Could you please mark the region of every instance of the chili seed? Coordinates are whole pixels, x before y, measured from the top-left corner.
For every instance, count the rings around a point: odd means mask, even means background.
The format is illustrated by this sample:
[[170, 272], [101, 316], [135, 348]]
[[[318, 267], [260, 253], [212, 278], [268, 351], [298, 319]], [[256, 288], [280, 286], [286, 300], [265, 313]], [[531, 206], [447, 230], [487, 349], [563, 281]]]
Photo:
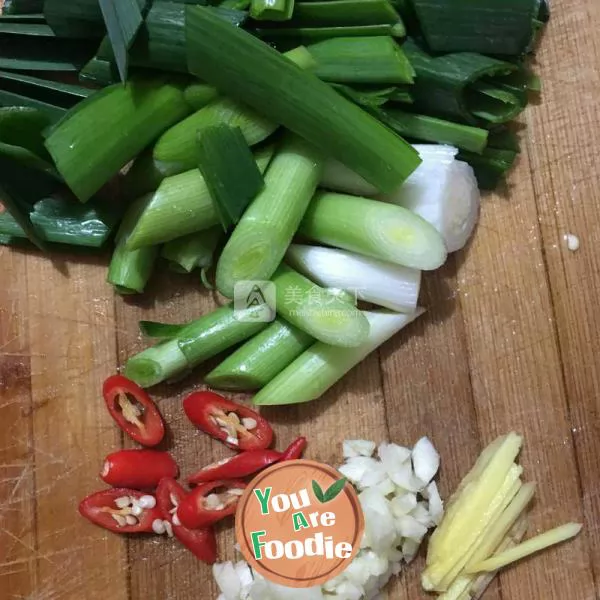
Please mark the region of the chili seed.
[[173, 537], [173, 532], [171, 523], [168, 521], [163, 521], [166, 533], [167, 533], [168, 537]]
[[132, 526], [133, 526], [138, 524], [138, 521], [136, 517], [132, 515], [126, 515], [125, 518], [126, 524]]
[[166, 530], [165, 525], [165, 521], [164, 521], [160, 519], [155, 519], [152, 524], [152, 528], [153, 532], [160, 535], [160, 534], [164, 534]]
[[126, 508], [132, 504], [132, 499], [128, 496], [124, 496], [122, 497], [116, 498], [114, 501], [115, 505], [120, 509]]
[[248, 430], [252, 430], [256, 428], [257, 426], [257, 422], [255, 419], [251, 418], [246, 418], [242, 419], [242, 425]]
[[112, 513], [111, 515], [112, 517], [117, 523], [120, 527], [126, 526], [127, 524], [126, 518], [120, 515]]
[[139, 506], [144, 509], [150, 509], [155, 507], [156, 505], [156, 499], [154, 496], [150, 495], [143, 495], [137, 502], [138, 506]]

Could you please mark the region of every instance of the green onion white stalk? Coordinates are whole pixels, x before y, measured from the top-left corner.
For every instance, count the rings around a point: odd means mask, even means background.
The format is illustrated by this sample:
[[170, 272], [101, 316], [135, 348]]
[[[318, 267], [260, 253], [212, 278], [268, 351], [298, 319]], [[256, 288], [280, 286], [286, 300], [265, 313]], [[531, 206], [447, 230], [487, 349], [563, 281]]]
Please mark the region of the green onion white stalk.
[[[136, 226], [129, 237], [127, 244], [129, 249], [135, 249], [148, 245], [171, 241], [185, 235], [207, 229], [220, 223], [219, 218], [205, 180], [199, 170], [196, 168], [164, 179], [155, 193], [147, 196], [145, 206]], [[260, 171], [264, 172], [270, 162], [272, 154], [272, 147], [267, 146], [254, 153]]]
[[344, 289], [356, 295], [357, 298], [398, 312], [411, 313], [416, 310], [421, 280], [421, 271], [385, 262], [346, 251], [332, 248], [294, 244], [287, 250], [286, 259], [290, 265], [320, 285], [329, 288], [334, 287]]
[[314, 343], [314, 338], [282, 319], [276, 319], [273, 323], [244, 344], [205, 377], [205, 382], [212, 387], [219, 389], [239, 391], [248, 391], [262, 388], [267, 384], [305, 350]]
[[447, 254], [444, 242], [440, 235], [432, 226], [419, 216], [404, 208], [375, 200], [354, 196], [319, 191], [311, 203], [300, 228], [300, 232], [311, 240], [386, 261], [421, 270], [435, 270], [445, 262]]
[[367, 196], [376, 196], [378, 200], [389, 202], [402, 206], [417, 214], [433, 225], [444, 238], [448, 252], [457, 251], [464, 246], [472, 234], [478, 219], [480, 203], [480, 194], [472, 168], [466, 163], [456, 160], [458, 150], [450, 146], [423, 144], [414, 146], [423, 162], [404, 183], [392, 194], [377, 195], [377, 190], [362, 178], [337, 161], [328, 161], [321, 182], [322, 186], [335, 190]]
[[302, 354], [261, 390], [256, 395], [252, 401], [257, 405], [277, 405], [302, 403], [317, 399], [349, 371], [382, 344], [425, 311], [419, 310], [409, 315], [383, 311], [362, 312], [371, 327], [367, 338], [360, 346], [353, 348], [340, 348], [317, 342]]
[[380, 196], [380, 199], [402, 206], [419, 215], [434, 226], [444, 238], [448, 252], [454, 252], [464, 247], [474, 230], [478, 219], [480, 204], [480, 195], [473, 169], [466, 163], [455, 159], [458, 150], [449, 146], [427, 145], [414, 146], [423, 160], [422, 164], [396, 192], [385, 196]]
[[264, 188], [254, 199], [235, 228], [219, 259], [216, 274], [216, 285], [219, 291], [227, 297], [233, 297], [234, 287], [239, 280], [269, 280], [282, 260], [314, 194], [321, 175], [322, 159], [319, 152], [309, 144], [296, 136], [289, 134], [267, 169]]
[[193, 321], [179, 331], [177, 335], [143, 351], [129, 359], [125, 368], [125, 375], [143, 387], [150, 387], [193, 368], [208, 359], [256, 334], [268, 325], [264, 322], [257, 321], [252, 317], [256, 314], [253, 308], [235, 312], [231, 305], [226, 305]]
[[286, 265], [281, 263], [271, 281], [275, 285], [276, 303], [276, 310], [284, 319], [316, 339], [335, 346], [350, 347], [360, 346], [367, 338], [369, 333], [369, 323], [361, 312], [337, 293], [330, 293]]

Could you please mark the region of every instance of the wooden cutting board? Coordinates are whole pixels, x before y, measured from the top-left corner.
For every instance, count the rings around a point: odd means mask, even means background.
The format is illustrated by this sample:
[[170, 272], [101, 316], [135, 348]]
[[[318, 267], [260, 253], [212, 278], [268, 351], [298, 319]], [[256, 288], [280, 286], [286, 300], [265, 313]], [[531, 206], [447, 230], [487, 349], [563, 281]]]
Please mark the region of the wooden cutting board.
[[[526, 436], [522, 460], [526, 478], [539, 484], [530, 533], [567, 521], [584, 521], [585, 531], [574, 541], [507, 570], [485, 596], [487, 600], [592, 600], [600, 596], [600, 185], [600, 41], [600, 3], [596, 0], [558, 1], [535, 66], [544, 79], [543, 102], [526, 110], [523, 152], [506, 188], [484, 198], [480, 227], [472, 244], [425, 280], [422, 302], [429, 312], [357, 368], [321, 400], [310, 405], [266, 411], [276, 427], [279, 448], [300, 433], [310, 438], [309, 457], [335, 465], [340, 462], [340, 441], [353, 437], [413, 444], [420, 435], [430, 435], [442, 455], [441, 490], [448, 494], [486, 443], [513, 428]], [[102, 380], [144, 345], [136, 330], [139, 318], [182, 322], [210, 309], [214, 301], [191, 280], [176, 276], [159, 276], [142, 299], [122, 300], [105, 284], [106, 258], [50, 257], [0, 248], [0, 599], [59, 600], [77, 599], [122, 600], [214, 599], [217, 595], [209, 570], [174, 542], [163, 539], [127, 539], [96, 529], [77, 515], [77, 503], [84, 495], [103, 487], [96, 474], [107, 452], [128, 445], [107, 415], [100, 394]], [[178, 385], [158, 389], [155, 394], [170, 426], [169, 446], [185, 472], [227, 454], [227, 450], [195, 431], [183, 416], [180, 401], [185, 392], [201, 384], [200, 374]], [[414, 564], [388, 588], [388, 599], [426, 598], [419, 588], [419, 564]], [[234, 558], [231, 526], [218, 533], [222, 559]], [[575, 233], [582, 243], [577, 253], [568, 250], [562, 236]]]

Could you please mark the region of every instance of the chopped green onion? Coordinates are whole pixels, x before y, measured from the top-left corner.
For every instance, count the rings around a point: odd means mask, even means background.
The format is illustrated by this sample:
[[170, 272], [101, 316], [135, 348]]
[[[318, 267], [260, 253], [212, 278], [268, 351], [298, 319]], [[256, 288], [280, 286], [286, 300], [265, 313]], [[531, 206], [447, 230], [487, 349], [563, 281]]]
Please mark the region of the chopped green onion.
[[143, 336], [151, 338], [164, 339], [172, 339], [178, 336], [189, 324], [171, 324], [149, 321], [140, 321], [139, 324], [140, 331]]
[[79, 80], [82, 82], [91, 83], [103, 87], [119, 82], [119, 75], [116, 66], [111, 62], [94, 57], [79, 71]]
[[0, 33], [5, 34], [8, 38], [0, 48], [0, 69], [28, 71], [78, 71], [94, 52], [94, 44], [88, 41], [64, 39], [56, 37], [51, 29], [45, 24], [27, 23], [0, 23]]
[[424, 311], [418, 311], [410, 315], [400, 314], [386, 311], [372, 312], [363, 312], [370, 326], [368, 338], [358, 347], [344, 349], [317, 342], [292, 362], [258, 393], [252, 398], [255, 405], [277, 405], [302, 403], [317, 399], [354, 367], [386, 341], [420, 315]]
[[[136, 227], [129, 238], [128, 247], [134, 249], [147, 245], [152, 245], [173, 240], [187, 234], [204, 230], [219, 224], [219, 218], [205, 180], [198, 169], [194, 169], [164, 179], [155, 193], [148, 196], [146, 205]], [[258, 150], [254, 155], [261, 174], [266, 169], [271, 159], [273, 148], [268, 146]]]
[[330, 293], [286, 265], [281, 264], [271, 279], [275, 287], [277, 313], [288, 322], [309, 334], [316, 339], [335, 346], [354, 347], [363, 343], [367, 337], [369, 329], [367, 320], [357, 308], [337, 294]]
[[500, 3], [496, 0], [479, 0], [475, 2], [468, 0], [413, 0], [417, 17], [428, 45], [434, 52], [444, 52], [465, 51], [496, 55], [521, 55], [529, 45], [533, 36], [534, 20], [538, 15], [540, 0], [504, 0]]
[[190, 72], [229, 94], [233, 98], [243, 102], [312, 143], [326, 155], [333, 156], [360, 174], [383, 191], [392, 191], [419, 165], [418, 156], [410, 146], [371, 116], [338, 94], [313, 74], [303, 71], [269, 46], [246, 32], [234, 28], [216, 18], [204, 7], [188, 7], [187, 19], [188, 65]]
[[485, 149], [488, 138], [488, 130], [452, 122], [429, 116], [411, 113], [388, 105], [382, 108], [374, 109], [379, 118], [392, 129], [405, 137], [416, 140], [434, 143], [447, 144], [476, 153], [481, 153]]
[[154, 147], [153, 155], [156, 160], [167, 162], [177, 162], [187, 169], [191, 168], [197, 164], [197, 136], [216, 124], [240, 128], [248, 145], [254, 145], [264, 140], [276, 130], [277, 126], [268, 119], [228, 98], [217, 98], [206, 106], [175, 125], [164, 133], [159, 139]]
[[141, 208], [141, 201], [139, 201], [130, 207], [123, 220], [116, 237], [116, 246], [110, 264], [107, 277], [107, 282], [113, 285], [118, 293], [126, 295], [138, 293], [142, 293], [152, 273], [159, 250], [158, 246], [149, 246], [136, 250], [129, 250], [126, 246], [127, 239], [136, 224]]
[[[33, 210], [29, 215], [31, 222], [42, 239], [49, 242], [88, 247], [101, 247], [106, 241], [116, 225], [120, 215], [118, 211], [112, 210], [100, 203], [91, 202], [83, 205], [73, 198], [69, 198], [64, 195], [57, 195], [41, 200], [34, 205]], [[17, 222], [8, 212], [0, 213], [0, 234], [8, 235], [18, 238], [27, 237], [21, 226]]]
[[376, 108], [384, 105], [391, 99], [395, 92], [396, 88], [392, 87], [361, 86], [359, 87], [333, 83], [333, 87], [347, 98], [358, 104], [367, 108]]
[[251, 17], [257, 20], [284, 21], [288, 20], [291, 18], [294, 11], [294, 0], [252, 0], [251, 2], [250, 13]]
[[177, 338], [179, 347], [186, 358], [191, 368], [227, 349], [243, 341], [256, 334], [266, 327], [268, 323], [254, 320], [253, 316], [257, 312], [253, 309], [234, 310], [231, 305], [226, 305], [190, 324]]
[[327, 0], [323, 1], [304, 1], [296, 2], [293, 19], [294, 24], [311, 26], [320, 25], [338, 26], [343, 25], [378, 25], [384, 23], [394, 24], [401, 22], [401, 18], [391, 3], [387, 0]]
[[4, 15], [21, 15], [35, 13], [39, 13], [42, 11], [44, 4], [44, 0], [4, 0], [0, 11]]
[[227, 358], [207, 375], [204, 380], [210, 386], [217, 389], [237, 391], [247, 391], [259, 389], [266, 385], [315, 341], [311, 336], [281, 319], [276, 319], [273, 323], [248, 341]]
[[150, 387], [193, 368], [202, 362], [239, 343], [254, 335], [266, 327], [267, 323], [253, 320], [254, 309], [235, 311], [231, 305], [226, 305], [184, 326], [177, 335], [143, 351], [128, 360], [125, 370], [125, 375], [143, 387]]
[[242, 132], [239, 128], [221, 124], [208, 127], [198, 136], [197, 151], [199, 168], [208, 188], [220, 221], [225, 231], [238, 222], [249, 203], [264, 188], [264, 181]]
[[299, 44], [309, 44], [333, 38], [342, 37], [385, 36], [389, 36], [402, 37], [405, 33], [403, 28], [398, 29], [398, 24], [394, 25], [387, 23], [372, 25], [357, 25], [335, 26], [311, 27], [266, 27], [255, 29], [256, 34], [263, 39], [276, 42], [278, 45], [283, 42]]
[[70, 108], [78, 102], [94, 93], [94, 90], [77, 85], [65, 83], [14, 72], [0, 71], [0, 85], [4, 91], [10, 91], [43, 101], [61, 107]]
[[320, 186], [338, 192], [342, 192], [358, 196], [376, 196], [378, 192], [377, 188], [368, 183], [359, 175], [349, 169], [344, 165], [335, 160], [330, 159], [326, 162]]
[[69, 186], [81, 201], [86, 201], [113, 176], [164, 130], [185, 116], [190, 111], [181, 89], [175, 85], [155, 80], [138, 80], [122, 85], [114, 85], [98, 92], [73, 108], [51, 131], [46, 141], [46, 146], [53, 157], [59, 171]]
[[218, 262], [216, 276], [216, 284], [219, 291], [227, 297], [233, 297], [235, 284], [242, 280], [269, 280], [284, 256], [314, 194], [322, 172], [322, 160], [318, 152], [310, 145], [293, 135], [288, 135], [269, 166], [265, 176], [265, 187], [249, 206], [227, 243]]
[[286, 261], [295, 269], [320, 285], [327, 288], [339, 288], [349, 292], [359, 299], [402, 313], [411, 313], [416, 310], [422, 273], [418, 270], [396, 265], [337, 249], [293, 244], [287, 252]]
[[[20, 13], [16, 14], [8, 14], [5, 12], [0, 13], [0, 22], [27, 23], [44, 23], [45, 19], [43, 13], [36, 13], [24, 14]], [[5, 0], [3, 11], [5, 11], [7, 5]]]
[[218, 97], [218, 91], [213, 86], [198, 82], [187, 86], [184, 92], [184, 96], [186, 100], [194, 110], [199, 110]]
[[[235, 102], [228, 98], [217, 98], [209, 104], [175, 125], [163, 134], [157, 142], [154, 148], [154, 158], [159, 161], [179, 163], [187, 169], [194, 167], [197, 163], [197, 136], [210, 126], [222, 124], [240, 128], [248, 144], [252, 146], [266, 139], [277, 129], [277, 125], [241, 103]], [[285, 54], [288, 59], [295, 61], [303, 68], [311, 68], [315, 62], [312, 56], [304, 49], [295, 49]]]
[[213, 227], [207, 230], [191, 234], [174, 240], [164, 245], [161, 254], [162, 257], [168, 260], [171, 270], [182, 273], [190, 273], [195, 269], [199, 268], [204, 269], [212, 266], [214, 253], [216, 248], [222, 237], [222, 229], [219, 227]]
[[486, 148], [482, 154], [477, 154], [463, 151], [459, 154], [459, 158], [469, 163], [473, 168], [480, 188], [486, 190], [493, 190], [503, 180], [507, 173], [513, 166], [518, 156], [518, 151], [507, 149]]
[[407, 40], [403, 48], [417, 75], [412, 93], [420, 112], [473, 124], [478, 124], [477, 118], [496, 123], [500, 123], [513, 120], [527, 105], [526, 84], [525, 79], [514, 89], [514, 77], [518, 69], [517, 65], [478, 54], [463, 52], [438, 56], [430, 56], [412, 40]]
[[137, 198], [150, 192], [157, 190], [162, 181], [166, 178], [187, 171], [178, 163], [168, 163], [154, 160], [151, 148], [141, 154], [136, 158], [122, 181], [122, 191], [125, 198]]
[[[187, 73], [185, 27], [185, 3], [177, 2], [156, 1], [152, 5], [129, 52], [130, 65], [160, 70]], [[219, 7], [207, 7], [217, 16], [236, 26], [242, 26], [247, 16], [246, 12]], [[105, 37], [98, 51], [98, 58], [114, 62], [115, 58], [111, 45]]]
[[104, 35], [105, 31], [102, 15], [98, 0], [45, 0], [43, 8], [47, 23], [51, 26], [57, 36], [68, 38], [91, 39], [99, 39]]
[[66, 114], [67, 109], [22, 95], [11, 92], [0, 90], [0, 106], [5, 107], [24, 107], [38, 110], [42, 112], [50, 118], [51, 122], [57, 122]]
[[443, 239], [435, 229], [423, 219], [404, 208], [378, 201], [354, 196], [323, 192], [319, 192], [310, 205], [300, 228], [301, 233], [312, 240], [382, 260], [422, 270], [435, 270], [445, 262], [447, 254]]
[[379, 84], [388, 83], [409, 84], [413, 82], [415, 72], [399, 45], [390, 36], [377, 36], [373, 37], [341, 37], [322, 41], [311, 45], [307, 48], [316, 60], [317, 64], [316, 75], [326, 81], [352, 83], [366, 83]]
[[127, 81], [128, 61], [128, 52], [144, 20], [142, 13], [147, 0], [98, 0], [112, 48], [114, 58], [123, 82]]

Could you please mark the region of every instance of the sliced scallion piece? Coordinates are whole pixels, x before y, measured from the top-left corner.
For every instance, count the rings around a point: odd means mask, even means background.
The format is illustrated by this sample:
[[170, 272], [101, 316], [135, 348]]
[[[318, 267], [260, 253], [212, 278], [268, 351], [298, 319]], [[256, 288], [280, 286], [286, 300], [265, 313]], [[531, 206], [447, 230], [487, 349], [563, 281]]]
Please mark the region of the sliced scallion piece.
[[40, 110], [42, 112], [50, 118], [51, 122], [59, 121], [66, 113], [68, 109], [54, 105], [19, 94], [2, 90], [0, 90], [0, 106], [5, 107], [23, 107]]
[[146, 337], [160, 339], [172, 339], [178, 336], [188, 324], [173, 324], [150, 321], [140, 321], [138, 325], [142, 335]]
[[191, 110], [178, 86], [158, 80], [140, 80], [121, 85], [113, 85], [98, 92], [73, 108], [51, 131], [46, 141], [46, 145], [56, 164], [57, 168], [69, 186], [81, 201], [86, 201], [103, 185], [164, 130], [185, 116]]
[[219, 259], [216, 274], [216, 284], [219, 291], [227, 297], [233, 297], [235, 284], [242, 280], [269, 280], [282, 260], [314, 194], [322, 173], [322, 159], [318, 151], [298, 137], [291, 134], [286, 137], [266, 171], [264, 189], [253, 201], [234, 230]]
[[157, 190], [162, 181], [166, 178], [183, 172], [187, 170], [177, 163], [168, 163], [154, 160], [151, 148], [141, 154], [136, 158], [122, 181], [122, 189], [124, 197], [134, 199], [153, 191]]
[[511, 149], [505, 149], [487, 148], [480, 154], [464, 151], [460, 151], [459, 158], [469, 163], [473, 168], [480, 188], [486, 190], [493, 190], [503, 180], [507, 173], [513, 166], [518, 156], [518, 152]]
[[213, 86], [199, 82], [197, 82], [187, 86], [183, 93], [186, 100], [194, 110], [199, 110], [215, 99], [218, 95], [218, 91]]
[[116, 66], [111, 62], [94, 57], [86, 63], [79, 73], [79, 80], [82, 82], [91, 83], [103, 87], [119, 82], [119, 75]]
[[122, 222], [116, 237], [116, 246], [109, 267], [107, 278], [107, 282], [111, 284], [119, 294], [128, 295], [143, 292], [148, 281], [154, 269], [155, 262], [160, 249], [156, 246], [147, 246], [137, 250], [129, 250], [126, 246], [127, 239], [139, 217], [141, 206], [141, 200], [130, 207]]
[[418, 311], [410, 315], [381, 311], [364, 312], [363, 315], [368, 321], [370, 327], [368, 337], [361, 345], [354, 348], [340, 348], [317, 342], [299, 356], [254, 396], [253, 401], [255, 405], [277, 405], [302, 403], [317, 399], [350, 370], [395, 334], [419, 316], [424, 311]]
[[366, 318], [356, 307], [338, 294], [330, 293], [283, 263], [278, 268], [272, 278], [276, 295], [276, 310], [285, 320], [307, 333], [314, 338], [328, 344], [344, 347], [354, 347], [363, 343], [368, 335], [369, 327]]
[[333, 38], [342, 37], [387, 36], [402, 37], [405, 33], [403, 27], [399, 28], [398, 24], [394, 25], [387, 23], [371, 25], [322, 26], [324, 27], [265, 27], [256, 29], [256, 34], [263, 39], [276, 42], [278, 45], [285, 42], [299, 44], [309, 44]]
[[285, 21], [290, 19], [294, 11], [294, 0], [251, 0], [250, 13], [252, 18], [257, 20], [280, 21]]
[[320, 285], [327, 288], [339, 288], [349, 292], [359, 299], [402, 313], [411, 313], [416, 310], [421, 280], [421, 271], [385, 262], [333, 248], [292, 244], [286, 255], [286, 261], [295, 269]]
[[[98, 248], [103, 245], [111, 234], [120, 217], [119, 211], [110, 209], [100, 202], [91, 201], [84, 206], [75, 199], [65, 194], [56, 194], [51, 197], [43, 199], [35, 204], [32, 211], [29, 215], [31, 222], [42, 239], [49, 242], [69, 245]], [[0, 234], [8, 235], [18, 238], [24, 238], [28, 236], [13, 217], [8, 212], [0, 213]]]
[[266, 139], [277, 129], [277, 125], [250, 109], [228, 98], [217, 98], [206, 106], [178, 123], [165, 132], [159, 139], [154, 147], [153, 154], [155, 160], [173, 163], [179, 163], [185, 169], [193, 168], [197, 163], [197, 136], [214, 125], [226, 125], [240, 129], [248, 145], [254, 145]]
[[485, 129], [461, 124], [425, 115], [416, 114], [387, 105], [382, 108], [374, 109], [375, 114], [393, 130], [410, 139], [433, 143], [446, 144], [476, 153], [482, 153], [487, 144], [489, 132]]
[[422, 270], [435, 270], [445, 262], [447, 254], [443, 239], [433, 226], [420, 217], [401, 207], [361, 197], [319, 191], [310, 205], [300, 228], [301, 233], [312, 240], [396, 264]]
[[525, 78], [515, 89], [514, 77], [518, 69], [517, 65], [478, 54], [462, 52], [434, 57], [428, 54], [412, 40], [407, 40], [403, 48], [417, 75], [412, 93], [420, 112], [477, 125], [479, 119], [495, 123], [507, 122], [515, 118], [526, 107], [527, 101]]
[[218, 389], [238, 391], [247, 391], [259, 389], [266, 385], [315, 341], [310, 335], [281, 319], [277, 319], [265, 329], [253, 337], [228, 357], [207, 375], [204, 380], [209, 386]]
[[500, 4], [495, 0], [480, 0], [473, 2], [462, 0], [413, 0], [414, 8], [424, 35], [430, 48], [437, 52], [467, 51], [495, 55], [521, 55], [529, 45], [534, 31], [534, 20], [538, 15], [540, 0], [503, 0]]
[[[156, 1], [152, 4], [128, 54], [131, 65], [146, 68], [187, 73], [185, 34], [185, 3], [177, 2]], [[220, 18], [225, 20], [235, 26], [242, 26], [248, 14], [242, 11], [224, 8], [220, 6], [214, 7], [206, 7]], [[99, 58], [113, 62], [115, 58], [112, 46], [105, 37], [97, 53]]]
[[30, 14], [19, 13], [11, 14], [6, 12], [6, 8], [7, 4], [5, 0], [2, 14], [0, 14], [0, 22], [27, 23], [44, 23], [45, 19], [43, 13], [28, 13]]
[[122, 81], [127, 81], [128, 63], [128, 52], [144, 20], [142, 13], [147, 0], [98, 0], [112, 48], [115, 61]]
[[[207, 185], [198, 168], [165, 178], [154, 194], [149, 195], [143, 212], [128, 241], [128, 248], [135, 249], [147, 245], [153, 245], [175, 239], [187, 234], [204, 230], [219, 224], [219, 219]], [[261, 173], [266, 169], [271, 159], [273, 148], [268, 145], [255, 152], [255, 159]]]
[[383, 191], [392, 191], [419, 165], [418, 156], [410, 146], [371, 116], [338, 94], [313, 74], [303, 71], [266, 44], [249, 34], [221, 21], [204, 8], [187, 6], [187, 21], [188, 65], [190, 72], [257, 110], [312, 143], [326, 155], [331, 155], [347, 165]]
[[394, 24], [401, 22], [401, 18], [389, 0], [325, 0], [323, 1], [302, 1], [296, 2], [292, 23], [310, 26], [321, 25], [330, 25], [334, 26], [347, 25], [378, 25], [384, 23]]
[[190, 273], [197, 268], [204, 269], [209, 268], [213, 263], [213, 256], [218, 243], [222, 238], [223, 233], [220, 227], [216, 226], [209, 229], [191, 234], [171, 241], [164, 245], [161, 254], [162, 257], [169, 261], [169, 267], [174, 271], [182, 273]]
[[[207, 105], [180, 122], [165, 132], [159, 139], [154, 148], [153, 155], [156, 160], [167, 162], [178, 162], [187, 169], [197, 166], [197, 135], [213, 125], [227, 125], [240, 128], [247, 142], [251, 146], [263, 141], [273, 133], [278, 127], [272, 120], [261, 115], [243, 104], [230, 99], [218, 97]], [[285, 54], [288, 59], [294, 61], [302, 68], [311, 68], [314, 64], [314, 59], [304, 48], [293, 50]]]
[[210, 358], [232, 346], [241, 342], [258, 333], [267, 326], [267, 322], [256, 321], [253, 317], [254, 309], [234, 310], [231, 305], [226, 305], [203, 317], [186, 327], [177, 338], [178, 346], [186, 357], [188, 364], [191, 368]]
[[105, 33], [104, 23], [98, 0], [57, 0], [44, 0], [43, 10], [48, 24], [52, 27], [57, 36], [68, 38], [91, 39], [100, 39]]
[[375, 36], [373, 37], [340, 37], [323, 41], [310, 45], [308, 49], [317, 62], [316, 75], [326, 81], [345, 83], [362, 83], [383, 84], [387, 83], [406, 84], [412, 84], [415, 72], [401, 48], [390, 36]]
[[253, 309], [235, 311], [230, 304], [219, 308], [182, 327], [177, 334], [145, 350], [129, 359], [125, 368], [125, 375], [143, 387], [150, 387], [192, 368], [232, 346], [254, 335], [266, 327], [267, 323], [252, 320]]
[[44, 0], [4, 0], [1, 10], [3, 15], [19, 15], [35, 13], [39, 13], [43, 10]]
[[21, 73], [5, 71], [0, 71], [0, 85], [3, 91], [10, 91], [59, 107], [70, 108], [83, 99], [94, 93], [94, 90], [77, 85], [55, 81], [43, 78], [35, 77]]
[[220, 124], [206, 128], [197, 138], [197, 152], [199, 168], [208, 188], [221, 224], [225, 231], [238, 222], [249, 203], [260, 191], [264, 185], [264, 180], [240, 128]]
[[387, 103], [392, 97], [395, 92], [396, 88], [392, 87], [360, 86], [360, 87], [334, 83], [333, 86], [336, 90], [355, 103], [368, 108], [380, 107]]

